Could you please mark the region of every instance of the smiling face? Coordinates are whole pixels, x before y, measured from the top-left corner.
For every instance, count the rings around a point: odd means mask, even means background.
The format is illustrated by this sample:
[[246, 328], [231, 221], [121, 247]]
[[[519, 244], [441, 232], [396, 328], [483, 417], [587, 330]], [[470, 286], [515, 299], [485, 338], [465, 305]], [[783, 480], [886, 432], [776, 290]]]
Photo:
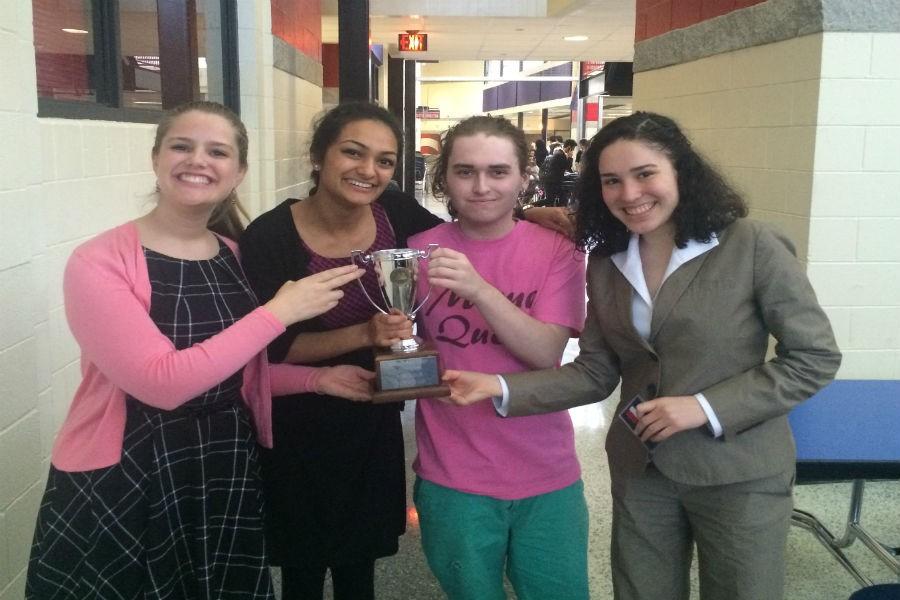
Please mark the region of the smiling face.
[[158, 151], [153, 155], [153, 168], [157, 178], [160, 204], [200, 210], [211, 210], [230, 195], [243, 179], [246, 169], [241, 166], [234, 128], [228, 120], [219, 115], [198, 111], [190, 111], [180, 115], [173, 121], [160, 142]]
[[344, 126], [333, 143], [329, 145], [319, 165], [319, 182], [316, 194], [323, 194], [335, 202], [352, 206], [372, 203], [381, 195], [393, 175], [398, 158], [398, 145], [394, 134], [388, 126], [378, 121], [365, 119], [351, 122]]
[[647, 143], [633, 140], [621, 139], [603, 149], [599, 158], [599, 171], [603, 200], [610, 211], [628, 230], [643, 236], [660, 234], [674, 235], [675, 226], [672, 220], [672, 215], [679, 202], [677, 174], [671, 161], [667, 155]]
[[478, 239], [494, 239], [510, 231], [514, 225], [513, 214], [519, 195], [527, 185], [527, 179], [513, 142], [508, 138], [479, 133], [474, 135], [461, 136], [454, 139], [448, 163], [446, 178], [446, 190], [464, 232]]

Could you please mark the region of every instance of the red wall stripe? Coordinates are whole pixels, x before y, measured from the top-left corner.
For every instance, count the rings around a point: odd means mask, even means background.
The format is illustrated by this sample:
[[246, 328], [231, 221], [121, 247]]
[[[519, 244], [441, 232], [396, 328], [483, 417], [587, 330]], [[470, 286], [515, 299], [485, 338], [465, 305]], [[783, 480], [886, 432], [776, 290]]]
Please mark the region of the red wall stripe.
[[321, 10], [319, 0], [271, 0], [272, 28], [273, 35], [277, 36], [304, 54], [317, 61], [321, 62], [322, 58], [321, 43]]
[[636, 42], [658, 36], [673, 30], [687, 27], [728, 13], [743, 8], [764, 2], [766, 0], [636, 0], [636, 14], [635, 37]]

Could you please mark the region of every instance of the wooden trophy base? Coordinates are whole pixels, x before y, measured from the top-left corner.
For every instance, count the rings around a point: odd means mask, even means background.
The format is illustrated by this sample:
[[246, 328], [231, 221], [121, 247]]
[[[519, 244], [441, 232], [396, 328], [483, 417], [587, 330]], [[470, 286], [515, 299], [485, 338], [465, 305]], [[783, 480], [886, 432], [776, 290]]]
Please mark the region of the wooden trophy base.
[[393, 402], [428, 397], [450, 396], [449, 386], [441, 383], [441, 370], [438, 352], [426, 342], [416, 350], [407, 352], [400, 352], [378, 349], [375, 356], [376, 390], [371, 401], [375, 403]]

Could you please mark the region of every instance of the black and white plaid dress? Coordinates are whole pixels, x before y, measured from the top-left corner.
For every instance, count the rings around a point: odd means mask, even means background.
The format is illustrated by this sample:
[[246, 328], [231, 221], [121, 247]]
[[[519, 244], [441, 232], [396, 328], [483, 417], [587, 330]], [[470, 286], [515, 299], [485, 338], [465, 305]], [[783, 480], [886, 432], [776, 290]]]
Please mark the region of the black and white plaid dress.
[[[274, 598], [265, 554], [261, 492], [254, 430], [240, 396], [242, 374], [240, 370], [225, 381], [171, 412], [155, 409], [129, 397], [121, 463], [89, 472], [63, 472], [52, 468], [40, 511], [28, 571], [26, 597], [36, 599], [223, 599]], [[220, 241], [219, 254], [210, 260], [191, 261], [175, 259], [145, 249], [152, 290], [150, 317], [180, 350], [216, 334], [255, 308], [257, 303], [231, 250]]]

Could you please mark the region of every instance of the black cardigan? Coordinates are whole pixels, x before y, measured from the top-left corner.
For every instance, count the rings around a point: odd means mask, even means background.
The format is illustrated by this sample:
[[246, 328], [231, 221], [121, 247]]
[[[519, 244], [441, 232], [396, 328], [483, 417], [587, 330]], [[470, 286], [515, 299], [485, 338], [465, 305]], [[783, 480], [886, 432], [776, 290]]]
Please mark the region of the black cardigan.
[[[299, 279], [308, 275], [309, 256], [294, 226], [290, 208], [299, 199], [289, 198], [253, 221], [242, 235], [240, 241], [241, 260], [252, 288], [256, 292], [260, 305], [270, 300], [287, 279]], [[408, 237], [436, 226], [444, 221], [423, 207], [412, 196], [397, 190], [386, 190], [377, 201], [383, 206], [394, 232], [398, 249], [406, 246]], [[290, 325], [286, 331], [270, 344], [268, 351], [270, 362], [282, 362], [295, 338], [299, 333], [322, 331], [327, 329], [318, 317]], [[323, 361], [318, 365], [345, 364], [349, 362], [370, 367], [371, 353], [367, 348], [364, 356], [346, 355]]]
[[[397, 538], [405, 530], [406, 508], [404, 443], [400, 415], [404, 402], [379, 404], [354, 402], [325, 395], [310, 393], [284, 397], [272, 403], [274, 449], [259, 451], [268, 511], [266, 525], [272, 564], [349, 564], [397, 553]], [[290, 206], [299, 200], [289, 199], [256, 219], [239, 240], [247, 277], [261, 302], [267, 302], [287, 280], [307, 276], [309, 256], [295, 228]], [[386, 191], [379, 200], [395, 233], [397, 247], [405, 247], [408, 237], [442, 222], [403, 192]], [[318, 317], [293, 325], [269, 345], [270, 360], [282, 363], [297, 334], [328, 329]], [[361, 348], [318, 364], [354, 364], [372, 369], [373, 349]]]

